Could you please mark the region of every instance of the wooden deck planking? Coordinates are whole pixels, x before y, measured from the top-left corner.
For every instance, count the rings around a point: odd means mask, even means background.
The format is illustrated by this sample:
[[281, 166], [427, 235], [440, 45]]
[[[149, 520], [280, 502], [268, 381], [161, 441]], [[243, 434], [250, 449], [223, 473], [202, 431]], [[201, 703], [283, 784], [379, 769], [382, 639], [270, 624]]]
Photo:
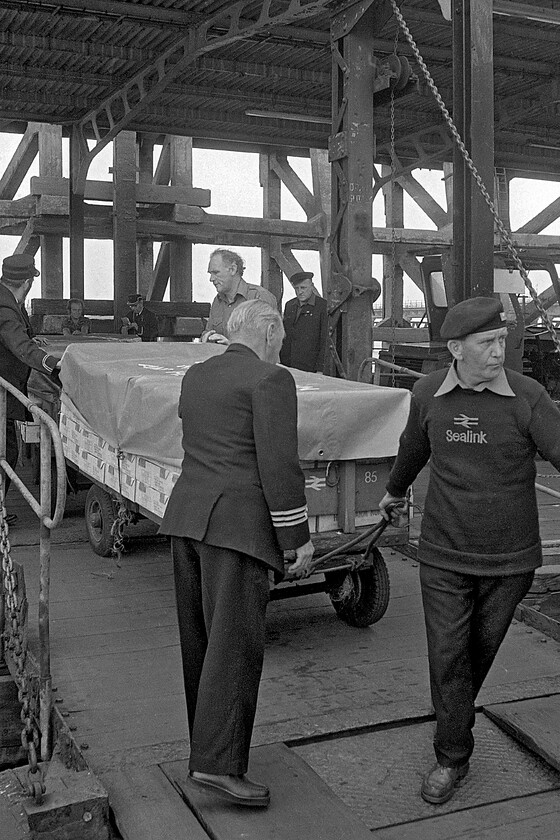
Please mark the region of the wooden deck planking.
[[409, 823], [378, 829], [371, 836], [376, 840], [558, 840], [560, 820], [560, 791], [551, 791], [440, 815]]
[[163, 763], [162, 769], [171, 781], [180, 788], [185, 798], [211, 836], [223, 840], [322, 840], [371, 840], [371, 834], [367, 828], [304, 761], [282, 744], [252, 748], [250, 760], [251, 773], [272, 790], [270, 807], [263, 809], [249, 809], [223, 803], [216, 797], [201, 790], [188, 780], [188, 767], [186, 762]]
[[139, 768], [130, 766], [120, 771], [113, 771], [102, 776], [101, 781], [110, 793], [110, 800], [116, 823], [124, 840], [208, 840], [208, 835], [173, 786], [159, 767]]
[[505, 731], [542, 758], [555, 769], [560, 771], [560, 693], [554, 696], [533, 698], [516, 702], [488, 705], [484, 707], [484, 713]]
[[[173, 582], [167, 545], [149, 539], [123, 558], [119, 569], [112, 561], [97, 557], [83, 544], [55, 546], [52, 567], [51, 637], [54, 682], [69, 724], [76, 727], [77, 742], [90, 745], [84, 755], [98, 773], [146, 768], [175, 759], [182, 762], [188, 755], [184, 699], [181, 681]], [[388, 561], [392, 590], [389, 610], [381, 623], [361, 632], [338, 622], [326, 596], [314, 596], [270, 604], [267, 624], [267, 651], [253, 743], [262, 744], [426, 715], [430, 710], [424, 631], [416, 566], [396, 553], [383, 550]], [[544, 683], [560, 678], [560, 665], [555, 646], [539, 644], [539, 634], [519, 625], [512, 628], [480, 697], [501, 700], [549, 690]], [[25, 564], [33, 628], [37, 589], [37, 547], [18, 546], [16, 560]], [[450, 828], [458, 822], [458, 838], [480, 839], [476, 830], [469, 835], [459, 812], [444, 818], [450, 832], [425, 834], [435, 840], [455, 837]], [[441, 828], [440, 817], [414, 823], [414, 833], [376, 833], [380, 840], [423, 840], [420, 830], [429, 823]], [[560, 519], [560, 509], [547, 496], [541, 507], [552, 530]], [[556, 818], [548, 800], [542, 800], [544, 834]], [[509, 817], [515, 826], [519, 812], [516, 799]], [[516, 840], [524, 835], [504, 832], [504, 840]], [[532, 836], [531, 814], [524, 840]], [[502, 840], [495, 831], [492, 840]]]

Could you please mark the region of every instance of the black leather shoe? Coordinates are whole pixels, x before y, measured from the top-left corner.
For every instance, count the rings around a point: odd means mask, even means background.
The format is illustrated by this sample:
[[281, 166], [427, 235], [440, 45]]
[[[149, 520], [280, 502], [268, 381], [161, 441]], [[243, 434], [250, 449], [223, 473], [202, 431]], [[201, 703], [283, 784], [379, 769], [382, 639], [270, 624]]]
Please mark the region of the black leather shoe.
[[433, 767], [428, 774], [424, 777], [421, 789], [421, 795], [424, 800], [432, 804], [441, 804], [447, 802], [453, 795], [456, 788], [467, 774], [469, 770], [469, 762], [459, 767], [444, 767], [437, 762]]
[[195, 771], [191, 771], [188, 778], [198, 786], [216, 794], [229, 802], [250, 807], [265, 807], [269, 805], [270, 799], [270, 790], [265, 786], [253, 782], [244, 775], [215, 775]]

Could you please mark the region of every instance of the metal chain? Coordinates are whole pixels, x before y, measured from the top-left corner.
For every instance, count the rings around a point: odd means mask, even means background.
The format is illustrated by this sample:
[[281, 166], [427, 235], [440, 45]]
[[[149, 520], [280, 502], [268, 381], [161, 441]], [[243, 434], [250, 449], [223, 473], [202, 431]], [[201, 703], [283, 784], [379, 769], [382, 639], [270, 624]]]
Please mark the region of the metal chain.
[[124, 503], [120, 502], [116, 518], [111, 527], [111, 534], [113, 538], [112, 554], [115, 556], [117, 565], [120, 561], [123, 553], [125, 553], [124, 534], [124, 529], [132, 520], [132, 516]]
[[17, 586], [16, 575], [11, 555], [7, 517], [3, 494], [0, 489], [0, 553], [2, 560], [2, 582], [6, 607], [7, 619], [4, 628], [0, 628], [5, 645], [15, 663], [16, 669], [15, 680], [18, 690], [18, 699], [21, 705], [20, 718], [23, 725], [21, 733], [21, 744], [28, 754], [28, 792], [39, 804], [45, 789], [43, 770], [38, 764], [39, 732], [31, 712], [30, 690], [26, 672], [27, 649], [20, 620], [17, 601]]
[[[394, 213], [395, 192], [396, 178], [395, 123], [395, 85], [398, 81], [398, 77], [391, 86], [390, 92], [391, 96], [390, 101], [390, 152], [391, 178], [390, 182], [391, 196], [391, 319], [392, 327], [391, 360], [393, 365], [395, 365], [396, 351], [396, 334], [395, 311], [396, 283], [396, 235]], [[393, 54], [397, 57], [397, 50], [400, 28], [396, 27], [395, 33]], [[395, 388], [396, 384], [395, 369], [391, 369], [391, 386]]]
[[400, 10], [396, 0], [389, 0], [400, 27], [403, 31], [420, 67], [459, 149], [481, 193], [493, 216], [497, 227], [510, 255], [521, 275], [547, 330], [551, 336], [556, 352], [560, 353], [560, 339], [557, 334], [552, 320], [543, 306], [514, 245], [510, 234], [499, 215], [496, 209], [495, 205], [486, 188], [451, 116], [423, 59]]

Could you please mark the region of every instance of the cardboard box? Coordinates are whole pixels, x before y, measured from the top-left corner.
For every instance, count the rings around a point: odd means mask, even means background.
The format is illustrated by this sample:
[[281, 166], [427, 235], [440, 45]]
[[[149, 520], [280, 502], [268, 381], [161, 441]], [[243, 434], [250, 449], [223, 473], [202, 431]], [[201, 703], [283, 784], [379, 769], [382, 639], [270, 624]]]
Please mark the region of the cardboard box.
[[114, 490], [126, 498], [135, 501], [136, 489], [136, 481], [135, 479], [119, 470], [118, 466], [111, 464], [106, 464], [105, 475], [105, 485]]
[[64, 405], [62, 405], [61, 410], [59, 427], [60, 429], [61, 435], [65, 435], [69, 440], [77, 444], [80, 444], [82, 439], [81, 431], [81, 427], [77, 420], [73, 416], [68, 413], [68, 411]]
[[[137, 456], [128, 453], [118, 452], [118, 465], [121, 476], [128, 476], [131, 480], [136, 480]], [[112, 461], [107, 460], [108, 464]]]
[[141, 481], [136, 481], [136, 493], [135, 500], [137, 504], [159, 517], [163, 517], [168, 502], [169, 496], [160, 492]]
[[158, 463], [139, 456], [136, 462], [136, 479], [146, 485], [155, 489], [160, 493], [169, 496], [179, 476], [178, 472], [170, 468]]
[[105, 483], [105, 470], [106, 466], [105, 462], [82, 449], [79, 454], [79, 458], [78, 465], [81, 472], [93, 478], [100, 483]]

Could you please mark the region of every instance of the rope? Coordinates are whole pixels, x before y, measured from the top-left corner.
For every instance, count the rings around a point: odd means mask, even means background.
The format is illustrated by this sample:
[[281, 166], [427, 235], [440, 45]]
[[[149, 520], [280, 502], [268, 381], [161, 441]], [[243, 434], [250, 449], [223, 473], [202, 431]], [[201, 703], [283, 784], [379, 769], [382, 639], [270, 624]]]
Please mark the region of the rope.
[[497, 227], [510, 255], [520, 273], [533, 301], [542, 318], [543, 322], [553, 341], [556, 352], [560, 353], [560, 340], [550, 317], [541, 302], [515, 247], [510, 234], [499, 215], [493, 201], [486, 188], [451, 116], [423, 59], [404, 18], [395, 0], [390, 0], [393, 11], [423, 73], [427, 83], [435, 98], [454, 139], [482, 195], [492, 214]]

